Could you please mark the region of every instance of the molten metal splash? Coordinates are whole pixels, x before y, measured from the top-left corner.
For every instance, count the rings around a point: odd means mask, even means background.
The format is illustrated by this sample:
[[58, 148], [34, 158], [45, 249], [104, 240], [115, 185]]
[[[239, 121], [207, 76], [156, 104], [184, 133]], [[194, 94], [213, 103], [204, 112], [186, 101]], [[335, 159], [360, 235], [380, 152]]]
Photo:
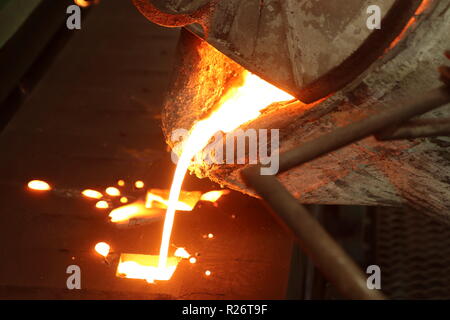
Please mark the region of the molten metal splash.
[[100, 242], [95, 245], [95, 251], [102, 256], [106, 258], [108, 255], [110, 251], [110, 247], [107, 243], [103, 242]]
[[95, 199], [99, 199], [103, 197], [102, 193], [101, 193], [98, 191], [91, 189], [87, 189], [82, 191], [82, 195], [88, 198]]
[[215, 202], [219, 200], [222, 196], [230, 193], [230, 191], [228, 190], [218, 190], [216, 191], [211, 191], [206, 193], [201, 196], [200, 200], [205, 201], [211, 202]]
[[28, 188], [32, 190], [42, 191], [46, 191], [51, 190], [51, 186], [46, 182], [41, 180], [33, 180], [28, 183]]
[[165, 219], [160, 250], [158, 269], [161, 270], [168, 268], [168, 252], [172, 229], [181, 189], [184, 179], [192, 158], [206, 146], [213, 135], [218, 131], [229, 132], [237, 128], [241, 125], [260, 116], [260, 111], [275, 102], [294, 99], [292, 96], [266, 82], [255, 75], [245, 71], [243, 75], [244, 81], [242, 86], [230, 89], [228, 93], [222, 98], [217, 109], [207, 118], [196, 123], [193, 127], [188, 138], [184, 141], [181, 149], [182, 151], [175, 171], [170, 193]]
[[144, 202], [139, 200], [131, 204], [122, 206], [118, 208], [112, 210], [109, 215], [111, 222], [115, 222], [114, 223], [127, 221], [133, 218], [157, 218], [161, 216], [162, 210], [155, 209], [146, 207]]
[[132, 254], [121, 254], [116, 274], [119, 277], [134, 279], [140, 279], [145, 280], [150, 283], [152, 283], [156, 280], [169, 280], [175, 271], [180, 259], [173, 257], [169, 258], [164, 269], [158, 267], [158, 263], [159, 257], [154, 255]]
[[192, 256], [186, 251], [186, 249], [181, 247], [179, 248], [177, 248], [174, 254], [175, 257], [186, 259], [188, 259]]

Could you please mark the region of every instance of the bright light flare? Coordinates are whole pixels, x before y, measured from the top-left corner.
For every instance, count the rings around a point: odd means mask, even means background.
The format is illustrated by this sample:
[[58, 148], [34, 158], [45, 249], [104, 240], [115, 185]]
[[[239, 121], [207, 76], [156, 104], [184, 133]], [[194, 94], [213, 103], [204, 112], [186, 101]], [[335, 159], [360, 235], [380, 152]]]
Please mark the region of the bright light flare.
[[97, 199], [98, 199], [102, 198], [103, 194], [98, 191], [90, 189], [87, 189], [82, 191], [82, 195], [88, 198]]
[[211, 191], [206, 193], [201, 196], [200, 200], [204, 201], [215, 202], [219, 200], [223, 195], [226, 195], [230, 193], [230, 191], [228, 190], [218, 190], [216, 191]]
[[102, 256], [106, 258], [110, 251], [110, 247], [107, 243], [103, 242], [100, 242], [95, 245], [95, 251]]
[[211, 137], [218, 131], [229, 132], [249, 121], [256, 118], [260, 115], [260, 111], [275, 102], [291, 100], [295, 98], [254, 75], [244, 70], [243, 77], [243, 85], [230, 89], [222, 98], [217, 109], [213, 111], [209, 117], [194, 124], [187, 139], [182, 144], [181, 150], [182, 150], [174, 175], [170, 192], [168, 209], [166, 213], [160, 250], [159, 268], [164, 268], [166, 265], [171, 234], [179, 197], [184, 178], [193, 157], [205, 147], [206, 147]]
[[46, 191], [51, 190], [51, 186], [46, 182], [41, 180], [31, 180], [33, 181], [29, 181], [27, 186], [28, 186], [29, 189], [39, 191]]

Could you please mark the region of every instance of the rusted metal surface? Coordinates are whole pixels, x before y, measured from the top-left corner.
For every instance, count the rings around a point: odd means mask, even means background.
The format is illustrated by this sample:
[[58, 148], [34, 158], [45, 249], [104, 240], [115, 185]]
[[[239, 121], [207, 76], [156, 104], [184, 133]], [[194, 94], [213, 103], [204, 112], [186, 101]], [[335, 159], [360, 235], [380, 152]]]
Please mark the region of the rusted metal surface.
[[[284, 223], [293, 233], [303, 248], [315, 263], [345, 297], [357, 299], [372, 299], [381, 298], [376, 291], [368, 290], [362, 273], [347, 255], [324, 230], [316, 220], [312, 218], [305, 208], [291, 195], [275, 176], [260, 175], [260, 165], [247, 168], [241, 172], [243, 178], [249, 187], [253, 188], [273, 210], [275, 214], [281, 218]], [[412, 98], [408, 101], [401, 101], [398, 106], [389, 108], [371, 117], [336, 130], [304, 144], [280, 155], [280, 173], [307, 162], [358, 140], [370, 134], [379, 132], [383, 129], [396, 124], [450, 102], [450, 87], [444, 86], [421, 96]]]
[[155, 5], [155, 7], [164, 12], [170, 14], [191, 14], [208, 4], [212, 0], [151, 0], [151, 3]]
[[[407, 204], [436, 217], [449, 222], [450, 203], [449, 177], [450, 167], [449, 139], [444, 137], [427, 138], [398, 141], [381, 142], [369, 137], [280, 175], [280, 181], [303, 203], [377, 205], [399, 206]], [[294, 103], [287, 105], [277, 105], [267, 108], [259, 118], [242, 126], [241, 129], [280, 128], [280, 151], [284, 152], [335, 129], [379, 112], [380, 104], [388, 105], [400, 98], [416, 96], [418, 92], [426, 92], [441, 85], [437, 71], [440, 66], [449, 64], [442, 53], [450, 47], [448, 32], [450, 28], [450, 10], [446, 2], [440, 2], [435, 6], [431, 6], [427, 14], [418, 17], [409, 34], [399, 40], [396, 45], [347, 87], [328, 98], [312, 104]], [[190, 128], [195, 121], [205, 116], [226, 88], [221, 85], [233, 80], [233, 74], [240, 72], [241, 67], [232, 61], [221, 58], [218, 52], [194, 36], [183, 33], [184, 40], [180, 43], [179, 51], [183, 57], [173, 79], [172, 86], [166, 99], [163, 118], [163, 128], [169, 145], [174, 146], [169, 138], [172, 130], [178, 128]], [[207, 177], [225, 186], [252, 195], [253, 191], [245, 186], [239, 175], [242, 165], [204, 165], [191, 168], [199, 177]], [[428, 119], [450, 118], [450, 106], [446, 105], [423, 116]], [[229, 73], [219, 72], [214, 62], [220, 66], [231, 65], [233, 71]]]
[[421, 95], [413, 97], [403, 101], [399, 101], [398, 105], [385, 109], [378, 113], [363, 120], [352, 123], [347, 126], [339, 128], [329, 133], [307, 142], [295, 148], [280, 155], [279, 170], [283, 172], [292, 168], [313, 160], [364, 138], [371, 134], [382, 131], [385, 127], [396, 125], [412, 117], [417, 116], [441, 106], [450, 103], [450, 87], [444, 86]]
[[345, 298], [354, 299], [377, 300], [385, 298], [379, 291], [367, 289], [366, 278], [360, 269], [347, 254], [332, 238], [323, 228], [310, 214], [283, 186], [274, 175], [260, 175], [260, 167], [256, 166], [247, 169], [242, 172], [244, 178], [248, 185], [255, 189], [257, 192], [275, 213], [275, 217], [293, 233], [294, 237], [299, 243], [302, 248], [315, 264], [322, 272], [336, 287]]
[[[138, 9], [151, 21], [166, 26], [185, 26], [247, 69], [291, 93], [304, 102], [312, 102], [324, 97], [342, 88], [359, 75], [385, 51], [405, 27], [422, 3], [430, 4], [434, 1], [408, 0], [355, 0], [336, 2], [299, 0], [273, 0], [267, 1], [253, 0], [245, 0], [185, 2], [190, 3], [191, 9], [181, 10], [181, 14], [176, 14], [174, 1], [146, 0], [133, 0]], [[367, 10], [370, 5], [379, 5], [383, 19], [381, 29], [370, 30], [366, 23], [369, 16]]]

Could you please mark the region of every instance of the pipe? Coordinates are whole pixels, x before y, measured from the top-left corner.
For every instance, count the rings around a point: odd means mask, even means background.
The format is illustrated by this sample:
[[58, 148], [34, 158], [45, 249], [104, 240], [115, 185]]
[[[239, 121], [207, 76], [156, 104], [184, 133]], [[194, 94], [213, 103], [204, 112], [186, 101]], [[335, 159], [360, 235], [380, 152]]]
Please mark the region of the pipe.
[[[377, 291], [369, 290], [362, 272], [349, 256], [345, 252], [299, 202], [288, 191], [275, 176], [260, 175], [260, 164], [246, 168], [240, 172], [243, 180], [259, 194], [269, 206], [284, 226], [291, 230], [295, 238], [317, 266], [344, 296], [353, 299], [384, 299], [383, 293]], [[398, 103], [397, 107], [389, 107], [377, 114], [355, 123], [342, 127], [280, 155], [280, 172], [286, 171], [293, 167], [312, 160], [377, 132], [382, 132], [383, 129], [395, 126], [415, 116], [419, 115], [450, 102], [450, 91], [448, 87], [442, 86], [429, 92], [419, 98], [415, 97]]]
[[446, 119], [422, 119], [412, 120], [398, 127], [394, 127], [389, 129], [386, 129], [381, 132], [374, 135], [377, 140], [383, 141], [392, 140], [409, 139], [429, 137], [446, 136], [450, 136], [450, 118]]
[[249, 186], [253, 187], [269, 206], [284, 226], [291, 230], [295, 238], [303, 249], [311, 258], [314, 263], [321, 271], [335, 286], [340, 291], [343, 296], [351, 299], [378, 300], [385, 299], [381, 291], [368, 289], [365, 276], [359, 268], [347, 254], [333, 239], [323, 228], [317, 220], [312, 217], [305, 207], [300, 204], [284, 187], [275, 176], [264, 175], [260, 175], [259, 167], [251, 167], [242, 171], [243, 178]]

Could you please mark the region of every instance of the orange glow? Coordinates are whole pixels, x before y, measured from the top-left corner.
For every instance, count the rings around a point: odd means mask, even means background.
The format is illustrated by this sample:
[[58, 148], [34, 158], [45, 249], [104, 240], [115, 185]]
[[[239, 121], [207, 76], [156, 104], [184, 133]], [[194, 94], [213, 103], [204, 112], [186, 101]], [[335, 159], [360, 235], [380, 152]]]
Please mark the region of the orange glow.
[[120, 202], [124, 204], [127, 203], [128, 203], [128, 198], [126, 197], [121, 197], [120, 200]]
[[229, 132], [249, 121], [256, 118], [260, 115], [260, 111], [275, 102], [291, 100], [295, 99], [290, 95], [268, 83], [247, 71], [243, 71], [243, 85], [230, 89], [224, 96], [219, 103], [218, 108], [211, 113], [209, 117], [194, 124], [187, 139], [183, 142], [181, 148], [182, 152], [179, 158], [177, 166], [174, 173], [164, 225], [160, 251], [159, 268], [164, 269], [167, 264], [167, 259], [169, 246], [174, 219], [178, 204], [180, 193], [184, 178], [193, 157], [207, 145], [211, 137], [218, 131]]
[[197, 261], [198, 260], [194, 257], [191, 257], [189, 260], [189, 261], [191, 264], [195, 264]]
[[393, 49], [401, 40], [405, 38], [406, 35], [408, 30], [417, 22], [417, 18], [422, 14], [428, 9], [432, 2], [432, 0], [423, 0], [414, 14], [414, 15], [408, 22], [401, 32], [394, 40], [390, 45], [388, 49], [389, 50]]
[[98, 4], [99, 2], [99, 0], [74, 0], [74, 3], [79, 6], [85, 8], [90, 6], [94, 4]]
[[188, 259], [190, 258], [190, 254], [183, 248], [177, 248], [174, 254], [175, 257], [184, 258], [184, 259]]
[[202, 195], [200, 200], [204, 201], [215, 202], [219, 200], [223, 195], [226, 195], [230, 193], [230, 191], [228, 190], [218, 190], [216, 191], [211, 191], [206, 193]]
[[103, 194], [95, 190], [89, 189], [87, 189], [82, 191], [82, 195], [86, 197], [94, 199], [98, 199], [102, 198]]
[[137, 201], [133, 203], [112, 210], [109, 215], [111, 222], [122, 222], [127, 221], [133, 218], [155, 218], [162, 217], [164, 213], [161, 209], [153, 208], [147, 208], [143, 201]]
[[46, 191], [51, 190], [51, 186], [46, 182], [41, 180], [33, 180], [29, 182], [28, 183], [28, 188], [32, 190], [42, 191]]
[[95, 251], [99, 254], [104, 257], [107, 257], [110, 251], [110, 247], [107, 243], [103, 242], [100, 242], [95, 245]]
[[108, 195], [116, 197], [114, 196], [120, 196], [121, 193], [120, 192], [117, 188], [113, 187], [108, 187], [105, 191]]
[[109, 206], [107, 202], [102, 200], [100, 202], [99, 200], [96, 204], [96, 208], [102, 209], [106, 209], [110, 207]]
[[[145, 204], [147, 208], [158, 208], [167, 209], [169, 204], [168, 198], [169, 192], [165, 190], [156, 189], [152, 189], [147, 192], [146, 199], [146, 204]], [[195, 192], [181, 191], [178, 200], [176, 204], [176, 211], [192, 211], [201, 196], [201, 192]]]
[[125, 186], [125, 181], [123, 180], [118, 180], [117, 184], [119, 185], [117, 186]]
[[140, 181], [136, 181], [135, 183], [135, 187], [139, 189], [145, 188], [143, 187], [145, 186], [144, 182], [139, 180]]
[[116, 275], [119, 277], [135, 279], [143, 279], [152, 284], [156, 280], [170, 280], [170, 279], [175, 271], [180, 259], [174, 257], [168, 258], [166, 266], [163, 268], [158, 267], [159, 256], [154, 255], [132, 254], [121, 254], [119, 263], [117, 268]]

